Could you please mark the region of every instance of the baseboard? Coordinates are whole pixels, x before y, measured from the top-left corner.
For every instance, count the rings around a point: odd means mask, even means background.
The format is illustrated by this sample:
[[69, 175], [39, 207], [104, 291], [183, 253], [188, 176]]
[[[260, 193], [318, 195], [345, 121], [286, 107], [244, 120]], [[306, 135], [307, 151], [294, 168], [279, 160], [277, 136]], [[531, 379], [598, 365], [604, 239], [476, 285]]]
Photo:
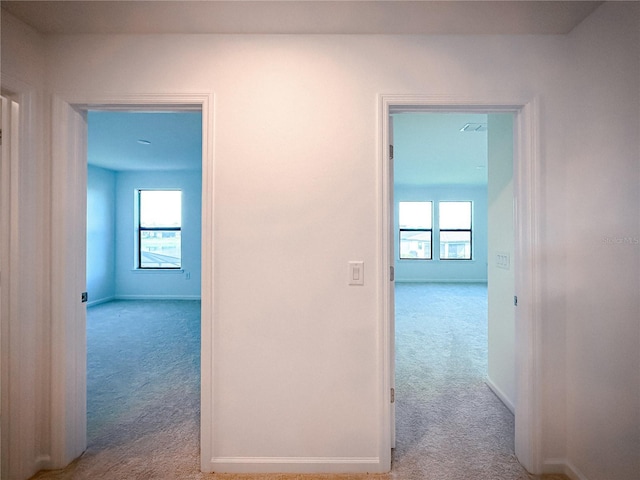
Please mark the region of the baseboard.
[[201, 295], [116, 295], [115, 298], [117, 300], [192, 300], [201, 300]]
[[36, 457], [35, 466], [35, 472], [31, 473], [29, 477], [33, 475], [38, 472], [45, 470], [51, 470], [52, 466], [51, 455], [40, 455]]
[[501, 401], [511, 412], [511, 413], [515, 415], [515, 407], [513, 403], [500, 388], [496, 386], [494, 382], [488, 377], [487, 377], [485, 382], [492, 391]]
[[561, 473], [566, 475], [572, 480], [588, 480], [588, 477], [583, 474], [580, 470], [567, 459], [562, 459], [554, 458], [543, 461], [543, 473], [548, 474]]
[[116, 297], [114, 296], [109, 296], [111, 297], [106, 297], [101, 299], [90, 301], [87, 303], [87, 307], [91, 307], [110, 302], [116, 299]]
[[264, 474], [275, 473], [312, 474], [328, 474], [385, 473], [378, 457], [215, 457], [210, 460], [210, 471], [218, 473], [253, 474], [260, 473]]
[[395, 277], [395, 283], [437, 283], [460, 284], [487, 284], [489, 280], [485, 279], [418, 279], [414, 278], [406, 279]]

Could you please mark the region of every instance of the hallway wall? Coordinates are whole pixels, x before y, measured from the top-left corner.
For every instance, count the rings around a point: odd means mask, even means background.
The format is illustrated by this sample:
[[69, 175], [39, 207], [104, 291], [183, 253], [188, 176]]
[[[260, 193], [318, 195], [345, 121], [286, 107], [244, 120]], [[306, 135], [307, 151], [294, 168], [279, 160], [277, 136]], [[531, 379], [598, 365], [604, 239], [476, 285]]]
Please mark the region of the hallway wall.
[[[569, 39], [569, 52], [575, 63], [575, 72], [570, 93], [572, 106], [565, 125], [575, 125], [587, 116], [594, 119], [579, 128], [563, 128], [567, 153], [564, 183], [567, 188], [579, 187], [564, 199], [565, 232], [570, 242], [560, 258], [557, 251], [550, 251], [549, 260], [567, 262], [564, 290], [566, 297], [567, 458], [586, 479], [640, 479], [640, 187], [640, 23], [638, 19], [640, 4], [635, 3], [622, 8], [607, 4], [574, 30]], [[559, 196], [555, 193], [549, 197], [550, 204], [555, 204]], [[553, 292], [558, 286], [557, 279], [549, 287]]]

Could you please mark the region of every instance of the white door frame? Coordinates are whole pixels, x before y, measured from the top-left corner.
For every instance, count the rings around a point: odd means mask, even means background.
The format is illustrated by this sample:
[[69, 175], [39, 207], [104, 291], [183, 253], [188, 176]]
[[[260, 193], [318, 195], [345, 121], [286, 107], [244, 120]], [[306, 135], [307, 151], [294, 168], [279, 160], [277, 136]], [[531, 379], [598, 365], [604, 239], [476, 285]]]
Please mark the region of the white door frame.
[[77, 313], [81, 292], [85, 290], [85, 281], [78, 263], [84, 267], [83, 249], [79, 252], [68, 245], [71, 238], [76, 249], [86, 237], [86, 129], [82, 128], [80, 120], [89, 109], [110, 110], [202, 110], [202, 245], [201, 318], [201, 465], [208, 467], [213, 437], [212, 406], [213, 394], [212, 370], [213, 350], [213, 220], [214, 181], [213, 141], [213, 94], [150, 94], [81, 98], [71, 96], [54, 96], [52, 106], [52, 297], [51, 380], [53, 388], [51, 402], [51, 461], [47, 468], [63, 468], [86, 449], [86, 342], [84, 312]]
[[45, 201], [45, 192], [33, 192], [33, 165], [40, 165], [44, 155], [41, 131], [42, 125], [37, 113], [42, 97], [33, 85], [1, 72], [2, 95], [11, 100], [11, 129], [6, 131], [2, 170], [2, 198], [0, 202], [0, 273], [2, 285], [0, 305], [0, 420], [1, 424], [0, 441], [1, 462], [0, 477], [27, 478], [46, 465], [49, 458], [37, 450], [36, 438], [46, 429], [36, 416], [39, 409], [39, 394], [47, 387], [34, 385], [42, 364], [34, 356], [47, 350], [42, 348], [45, 335], [44, 330], [32, 330], [38, 321], [47, 314], [48, 269], [42, 270], [34, 251], [41, 246], [39, 235], [34, 235], [34, 225], [45, 225], [33, 220], [33, 215], [41, 205], [32, 201], [41, 194], [36, 202]]
[[390, 256], [393, 227], [393, 193], [389, 157], [389, 117], [391, 113], [416, 112], [514, 113], [514, 226], [516, 239], [514, 255], [515, 269], [515, 291], [518, 296], [518, 306], [515, 313], [516, 327], [515, 349], [516, 357], [515, 454], [522, 464], [530, 473], [541, 473], [541, 455], [540, 346], [540, 301], [541, 291], [539, 265], [538, 217], [540, 205], [539, 130], [538, 99], [503, 99], [498, 95], [487, 98], [470, 98], [417, 95], [380, 95], [378, 108], [380, 145], [378, 151], [380, 213], [378, 250], [382, 275], [379, 283], [381, 304], [380, 353], [383, 363], [381, 387], [382, 429], [380, 459], [390, 459], [393, 422], [392, 406], [388, 400], [392, 385], [393, 351], [393, 297], [390, 291], [393, 285], [388, 278], [394, 259]]
[[19, 334], [20, 317], [18, 287], [20, 278], [20, 236], [21, 232], [20, 215], [20, 172], [21, 127], [19, 94], [17, 99], [12, 95], [2, 95], [2, 160], [0, 164], [0, 347], [0, 457], [3, 461], [0, 465], [0, 478], [14, 474], [26, 474], [23, 470], [24, 458], [18, 446], [25, 440], [20, 429], [20, 413], [15, 406], [10, 409], [10, 405], [19, 405], [25, 393], [20, 384], [25, 364], [17, 354], [21, 338]]

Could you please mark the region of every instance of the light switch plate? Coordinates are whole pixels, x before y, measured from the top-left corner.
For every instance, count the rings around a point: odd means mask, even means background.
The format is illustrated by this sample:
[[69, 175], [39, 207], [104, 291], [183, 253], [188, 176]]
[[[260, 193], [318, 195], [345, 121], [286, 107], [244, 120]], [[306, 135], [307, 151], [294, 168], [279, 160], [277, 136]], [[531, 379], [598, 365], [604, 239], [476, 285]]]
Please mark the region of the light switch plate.
[[508, 270], [510, 269], [510, 254], [506, 252], [498, 252], [496, 255], [496, 267]]
[[349, 261], [348, 264], [348, 285], [364, 285], [364, 261]]

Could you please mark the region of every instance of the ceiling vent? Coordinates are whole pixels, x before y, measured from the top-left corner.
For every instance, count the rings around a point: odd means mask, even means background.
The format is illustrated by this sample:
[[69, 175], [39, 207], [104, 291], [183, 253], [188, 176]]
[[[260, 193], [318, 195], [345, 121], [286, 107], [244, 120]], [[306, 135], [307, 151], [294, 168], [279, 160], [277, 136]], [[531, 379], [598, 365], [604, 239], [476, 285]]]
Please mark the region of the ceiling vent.
[[467, 123], [459, 130], [462, 132], [486, 132], [487, 130], [487, 124], [481, 123]]

